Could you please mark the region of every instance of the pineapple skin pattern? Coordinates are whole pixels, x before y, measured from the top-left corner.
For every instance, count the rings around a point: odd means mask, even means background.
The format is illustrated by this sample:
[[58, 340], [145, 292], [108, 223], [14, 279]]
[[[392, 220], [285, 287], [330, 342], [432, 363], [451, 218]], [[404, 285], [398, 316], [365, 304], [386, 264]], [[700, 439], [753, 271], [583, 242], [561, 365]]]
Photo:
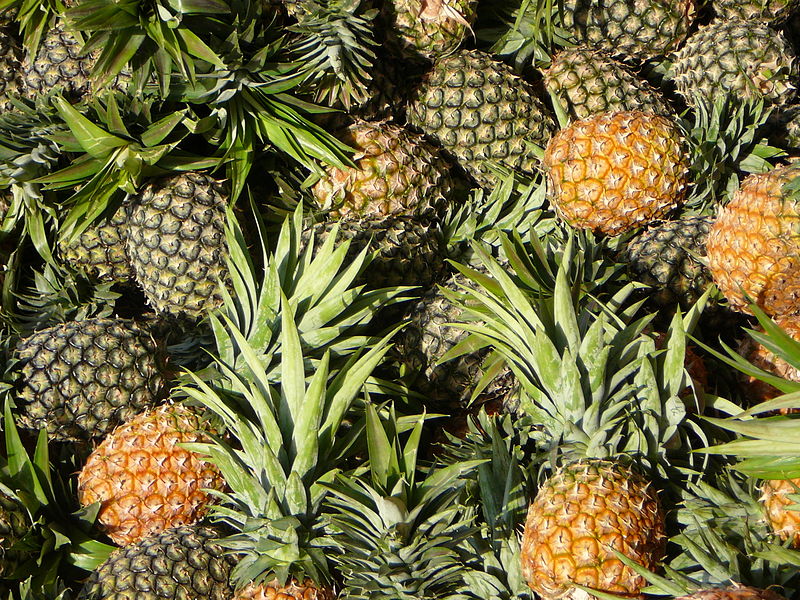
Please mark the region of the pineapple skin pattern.
[[571, 598], [576, 584], [629, 597], [639, 597], [640, 591], [647, 583], [644, 578], [622, 563], [610, 549], [617, 550], [649, 570], [655, 570], [665, 552], [666, 540], [664, 516], [655, 490], [644, 478], [623, 465], [613, 462], [590, 459], [576, 462], [560, 469], [544, 483], [528, 510], [521, 548], [522, 573], [531, 588], [545, 599]]

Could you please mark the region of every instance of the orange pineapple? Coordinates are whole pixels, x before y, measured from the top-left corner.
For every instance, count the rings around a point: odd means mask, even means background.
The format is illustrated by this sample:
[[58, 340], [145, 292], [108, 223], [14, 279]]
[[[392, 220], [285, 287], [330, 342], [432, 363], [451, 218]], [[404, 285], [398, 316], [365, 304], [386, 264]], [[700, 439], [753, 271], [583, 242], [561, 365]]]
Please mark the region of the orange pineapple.
[[[748, 336], [743, 341], [739, 347], [739, 353], [755, 366], [790, 381], [800, 382], [800, 371]], [[783, 393], [773, 386], [754, 377], [742, 374], [746, 392], [750, 400], [755, 403], [762, 402], [773, 399]], [[800, 341], [800, 316], [786, 316], [775, 319], [776, 324], [788, 335], [796, 341]], [[781, 409], [781, 414], [786, 414], [791, 409]]]
[[212, 498], [205, 489], [222, 489], [224, 483], [218, 468], [180, 445], [187, 443], [210, 441], [198, 415], [189, 409], [178, 405], [166, 405], [139, 415], [114, 430], [91, 455], [79, 475], [79, 500], [83, 506], [97, 502], [101, 503], [98, 520], [111, 539], [119, 545], [127, 545], [169, 528], [193, 524], [203, 516]]
[[332, 589], [325, 587], [319, 587], [309, 578], [305, 578], [302, 584], [295, 579], [291, 579], [286, 585], [281, 585], [277, 579], [261, 584], [250, 584], [235, 594], [234, 600], [333, 600], [335, 595]]
[[683, 201], [687, 185], [688, 165], [680, 132], [672, 121], [664, 117], [637, 111], [602, 113], [570, 124], [552, 137], [545, 150], [543, 164], [548, 174], [550, 199], [557, 213], [573, 227], [598, 231], [610, 235], [617, 235], [665, 215]]
[[800, 500], [796, 500], [789, 496], [795, 496], [800, 499], [800, 479], [789, 479], [787, 480], [768, 480], [763, 483], [761, 501], [764, 506], [771, 528], [784, 540], [792, 540], [792, 545], [796, 548], [800, 548], [800, 510], [789, 508], [795, 505], [800, 505]]
[[770, 316], [800, 313], [800, 196], [784, 189], [784, 185], [800, 174], [800, 164], [778, 167], [767, 173], [750, 175], [745, 179], [728, 204], [723, 207], [708, 236], [707, 249], [708, 264], [713, 279], [734, 310], [750, 313], [747, 296]]
[[644, 478], [620, 463], [596, 459], [584, 459], [562, 468], [546, 481], [529, 508], [521, 548], [522, 573], [531, 588], [545, 600], [564, 598], [576, 584], [637, 599], [648, 581], [621, 562], [611, 550], [616, 549], [647, 569], [654, 570], [664, 556], [666, 540], [664, 518], [656, 492]]

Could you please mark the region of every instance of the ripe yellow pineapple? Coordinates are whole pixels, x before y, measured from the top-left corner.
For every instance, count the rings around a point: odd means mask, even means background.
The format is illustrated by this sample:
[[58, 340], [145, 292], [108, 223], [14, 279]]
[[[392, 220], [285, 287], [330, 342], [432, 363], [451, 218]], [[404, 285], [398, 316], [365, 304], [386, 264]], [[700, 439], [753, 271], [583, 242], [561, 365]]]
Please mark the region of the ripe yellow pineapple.
[[783, 187], [800, 174], [800, 165], [792, 164], [775, 168], [768, 173], [750, 175], [745, 179], [728, 204], [723, 207], [709, 233], [706, 247], [709, 269], [715, 282], [734, 310], [749, 313], [748, 298], [771, 316], [800, 313], [800, 196]]
[[236, 593], [233, 600], [331, 600], [335, 599], [335, 594], [331, 588], [318, 586], [309, 578], [305, 578], [301, 584], [297, 579], [292, 579], [285, 585], [281, 585], [277, 579], [269, 582], [256, 585], [251, 583]]
[[543, 484], [529, 509], [521, 549], [522, 573], [532, 589], [544, 599], [573, 598], [569, 594], [575, 584], [629, 597], [639, 597], [640, 590], [647, 585], [646, 580], [619, 560], [611, 549], [619, 551], [646, 568], [653, 570], [664, 556], [666, 541], [664, 518], [656, 492], [642, 476], [618, 462], [595, 459], [584, 459], [562, 468]]
[[761, 487], [762, 495], [761, 499], [771, 528], [784, 540], [791, 540], [794, 548], [800, 548], [800, 511], [790, 507], [800, 504], [800, 479], [790, 479], [786, 480], [766, 480]]
[[224, 484], [219, 469], [193, 452], [180, 446], [185, 443], [204, 442], [209, 440], [196, 413], [179, 405], [166, 405], [139, 415], [115, 429], [91, 455], [78, 477], [79, 499], [83, 506], [101, 501], [98, 521], [112, 540], [121, 545], [127, 545], [170, 528], [194, 524], [204, 515], [211, 498], [206, 489], [222, 489]]
[[[785, 379], [800, 383], [800, 371], [796, 368], [748, 336], [743, 341], [739, 347], [739, 353], [755, 366]], [[756, 403], [770, 400], [782, 394], [782, 392], [768, 383], [749, 375], [742, 374], [745, 390], [750, 401]], [[774, 319], [776, 323], [787, 335], [800, 342], [800, 317], [793, 315]], [[781, 409], [782, 414], [786, 414], [791, 409]]]
[[680, 132], [674, 123], [667, 118], [638, 111], [624, 111], [599, 114], [573, 123], [556, 133], [549, 142], [544, 153], [543, 165], [548, 174], [549, 185], [548, 194], [555, 209], [561, 217], [574, 227], [594, 230], [610, 235], [617, 235], [665, 215], [683, 201], [687, 185], [688, 164]]

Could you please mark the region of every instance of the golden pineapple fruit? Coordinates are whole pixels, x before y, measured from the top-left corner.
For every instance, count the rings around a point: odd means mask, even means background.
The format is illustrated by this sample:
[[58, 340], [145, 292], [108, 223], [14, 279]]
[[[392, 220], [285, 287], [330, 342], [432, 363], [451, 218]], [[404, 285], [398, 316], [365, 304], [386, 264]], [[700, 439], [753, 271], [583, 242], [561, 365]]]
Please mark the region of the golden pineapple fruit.
[[744, 180], [727, 205], [723, 207], [709, 233], [706, 247], [709, 269], [715, 282], [734, 310], [750, 314], [749, 305], [750, 300], [771, 316], [800, 313], [800, 196], [785, 189], [785, 185], [800, 174], [800, 165], [791, 164], [775, 168], [768, 173], [750, 175]]
[[795, 496], [800, 499], [800, 479], [789, 479], [787, 480], [766, 480], [761, 487], [762, 494], [761, 501], [764, 507], [770, 527], [784, 540], [791, 540], [794, 548], [800, 548], [800, 510], [789, 508], [796, 505], [800, 506], [800, 500], [794, 500], [789, 496]]
[[618, 551], [649, 570], [654, 570], [664, 555], [666, 542], [664, 518], [656, 491], [643, 477], [619, 462], [594, 459], [584, 459], [562, 468], [543, 484], [528, 511], [521, 548], [522, 573], [531, 588], [545, 600], [578, 598], [574, 594], [584, 594], [572, 586], [576, 584], [626, 597], [638, 598], [647, 581], [619, 560], [612, 550]]
[[[800, 382], [800, 371], [772, 352], [749, 336], [747, 336], [739, 346], [739, 353], [755, 366], [770, 373], [791, 381]], [[782, 394], [782, 392], [773, 386], [752, 376], [741, 374], [747, 396], [754, 403], [768, 401]], [[795, 340], [800, 342], [800, 316], [791, 315], [774, 319], [776, 324], [788, 335]], [[789, 409], [781, 409], [780, 413], [796, 412]]]
[[332, 600], [336, 597], [332, 589], [318, 586], [309, 578], [305, 578], [302, 583], [293, 578], [285, 585], [281, 585], [277, 579], [261, 584], [250, 584], [235, 594], [234, 600]]
[[203, 429], [200, 417], [190, 409], [177, 405], [166, 405], [140, 414], [117, 428], [93, 451], [78, 477], [79, 500], [83, 506], [101, 502], [97, 520], [112, 540], [119, 545], [127, 545], [170, 528], [194, 524], [205, 514], [212, 497], [205, 489], [223, 489], [224, 482], [217, 467], [203, 460], [195, 453], [182, 447], [184, 443], [206, 442], [210, 439]]
[[598, 231], [610, 235], [617, 235], [665, 215], [683, 201], [687, 185], [688, 165], [681, 134], [676, 125], [665, 117], [638, 111], [625, 111], [598, 114], [572, 123], [554, 135], [546, 147], [543, 162], [549, 181], [548, 195], [557, 213], [573, 227]]

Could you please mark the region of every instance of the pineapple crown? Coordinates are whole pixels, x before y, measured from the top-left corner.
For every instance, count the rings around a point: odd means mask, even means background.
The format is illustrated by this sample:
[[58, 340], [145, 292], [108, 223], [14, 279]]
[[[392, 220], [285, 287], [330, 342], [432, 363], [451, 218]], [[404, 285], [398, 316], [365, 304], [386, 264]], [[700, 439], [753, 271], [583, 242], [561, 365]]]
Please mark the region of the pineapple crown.
[[226, 324], [242, 357], [236, 368], [217, 359], [219, 377], [211, 385], [192, 372], [187, 374], [188, 382], [180, 388], [182, 393], [205, 406], [218, 416], [227, 428], [231, 442], [218, 438], [212, 444], [191, 444], [191, 449], [205, 455], [219, 467], [230, 488], [230, 492], [216, 492], [222, 502], [213, 509], [214, 516], [238, 532], [221, 542], [241, 558], [233, 573], [233, 579], [240, 585], [276, 577], [283, 583], [290, 577], [310, 576], [319, 584], [329, 582], [328, 564], [322, 549], [328, 544], [320, 532], [318, 521], [321, 503], [326, 491], [324, 484], [334, 480], [338, 465], [348, 456], [359, 433], [358, 427], [343, 432], [342, 427], [348, 412], [370, 374], [388, 350], [389, 335], [368, 349], [354, 351], [340, 370], [330, 370], [330, 350], [314, 363], [311, 377], [295, 320], [295, 312], [285, 295], [281, 293], [279, 382], [272, 381], [266, 371], [273, 357], [259, 354], [231, 321]]
[[369, 87], [376, 58], [373, 48], [377, 46], [374, 33], [374, 22], [379, 10], [369, 7], [371, 3], [360, 0], [307, 0], [293, 5], [298, 23], [287, 28], [293, 35], [286, 49], [290, 59], [300, 65], [300, 71], [306, 78], [303, 85], [316, 90], [314, 100], [328, 106], [339, 104], [349, 111], [351, 106], [365, 103], [369, 98]]
[[[466, 481], [463, 477], [482, 462], [474, 460], [455, 463], [448, 466], [432, 466], [422, 471], [417, 459], [425, 415], [397, 419], [393, 407], [384, 420], [376, 407], [369, 402], [366, 406], [366, 439], [369, 452], [367, 465], [350, 474], [340, 474], [327, 487], [330, 493], [325, 502], [329, 511], [329, 528], [342, 550], [335, 557], [352, 598], [394, 597], [408, 599], [461, 597], [455, 594], [463, 580], [463, 566], [456, 546], [476, 533], [461, 510], [459, 501]], [[410, 429], [405, 445], [400, 440], [400, 431]]]
[[679, 121], [685, 139], [688, 143], [691, 161], [690, 168], [693, 185], [685, 203], [686, 208], [698, 211], [707, 210], [733, 192], [739, 186], [739, 173], [763, 173], [773, 168], [772, 160], [782, 157], [785, 153], [779, 149], [769, 145], [764, 137], [764, 128], [770, 117], [771, 111], [765, 107], [764, 100], [742, 99], [732, 94], [716, 95], [713, 101], [701, 95], [695, 95], [693, 116], [684, 114]]
[[228, 211], [228, 226], [226, 232], [231, 290], [221, 290], [223, 303], [218, 313], [209, 315], [216, 342], [217, 354], [222, 362], [237, 369], [244, 365], [246, 355], [238, 346], [238, 334], [243, 335], [250, 347], [267, 363], [266, 370], [273, 381], [280, 379], [279, 359], [281, 355], [282, 307], [285, 302], [293, 312], [305, 361], [319, 361], [325, 351], [329, 353], [332, 364], [338, 366], [360, 347], [377, 342], [376, 337], [365, 334], [374, 316], [383, 307], [402, 300], [411, 287], [398, 287], [369, 290], [355, 283], [372, 258], [366, 249], [352, 259], [348, 259], [349, 240], [337, 245], [334, 234], [317, 246], [313, 236], [303, 241], [303, 206], [298, 206], [294, 213], [285, 218], [278, 234], [273, 253], [266, 250], [263, 224], [256, 218], [261, 251], [259, 256], [253, 257], [232, 210]]
[[[695, 435], [704, 440], [702, 432], [686, 420], [686, 408], [679, 395], [689, 380], [684, 370], [685, 329], [697, 321], [700, 308], [694, 307], [685, 319], [678, 312], [670, 325], [665, 353], [656, 349], [655, 340], [645, 331], [654, 315], [636, 318], [643, 302], [627, 303], [635, 284], [626, 285], [605, 302], [581, 291], [579, 283], [569, 284], [570, 263], [581, 263], [568, 244], [556, 276], [552, 296], [543, 295], [538, 287], [525, 289], [530, 275], [514, 278], [476, 244], [474, 250], [490, 273], [490, 278], [463, 266], [458, 269], [479, 285], [476, 290], [465, 287], [462, 294], [444, 293], [464, 311], [465, 322], [451, 324], [473, 334], [451, 353], [456, 355], [469, 347], [489, 347], [504, 359], [521, 383], [521, 410], [543, 425], [542, 434], [551, 453], [574, 458], [584, 456], [601, 458], [622, 454], [634, 456], [654, 469], [670, 464], [672, 453], [666, 447], [690, 443]], [[525, 264], [511, 258], [511, 265]]]

